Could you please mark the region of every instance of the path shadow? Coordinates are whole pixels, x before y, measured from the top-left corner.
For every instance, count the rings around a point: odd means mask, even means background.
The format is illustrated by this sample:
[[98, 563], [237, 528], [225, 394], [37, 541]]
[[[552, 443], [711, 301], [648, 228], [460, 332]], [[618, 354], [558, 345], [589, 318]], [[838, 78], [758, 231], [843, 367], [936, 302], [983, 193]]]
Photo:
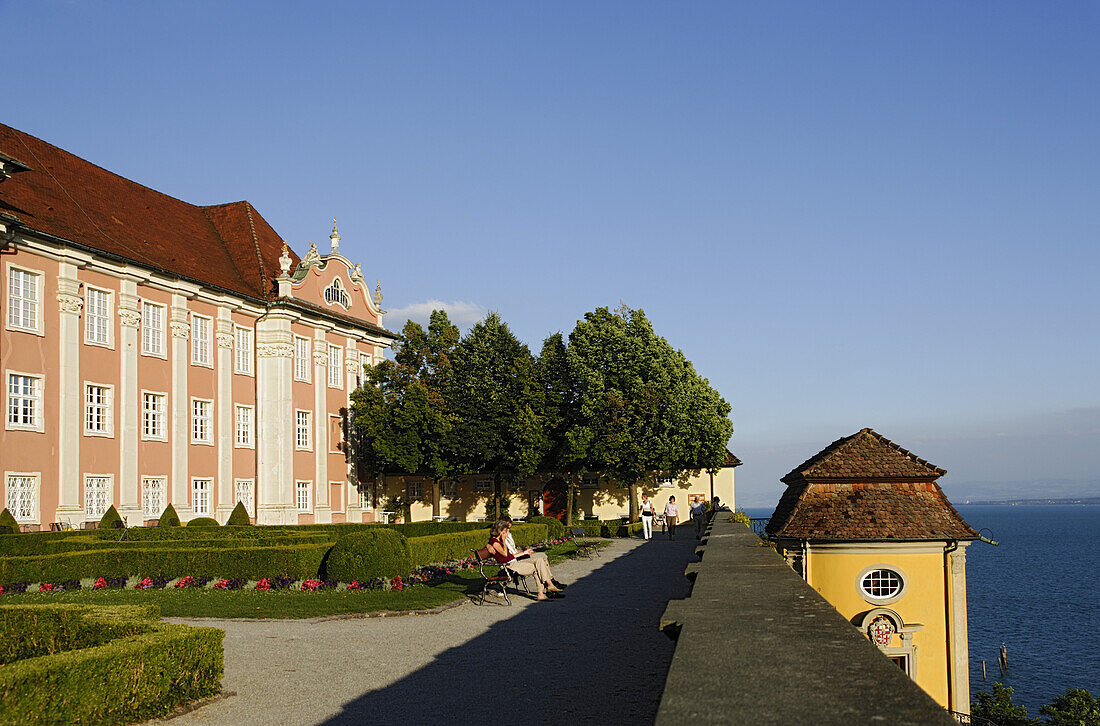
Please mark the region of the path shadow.
[[336, 726], [374, 722], [423, 725], [468, 720], [488, 724], [509, 724], [530, 721], [561, 721], [572, 724], [646, 724], [654, 721], [675, 645], [657, 626], [668, 600], [690, 595], [690, 583], [682, 574], [687, 563], [695, 560], [696, 539], [686, 535], [673, 541], [656, 538], [616, 558], [601, 557], [594, 571], [571, 584], [564, 599], [529, 604], [521, 596], [512, 598], [515, 616], [493, 624], [484, 634], [443, 652], [429, 664], [388, 686], [366, 692], [343, 707], [341, 712], [323, 723]]

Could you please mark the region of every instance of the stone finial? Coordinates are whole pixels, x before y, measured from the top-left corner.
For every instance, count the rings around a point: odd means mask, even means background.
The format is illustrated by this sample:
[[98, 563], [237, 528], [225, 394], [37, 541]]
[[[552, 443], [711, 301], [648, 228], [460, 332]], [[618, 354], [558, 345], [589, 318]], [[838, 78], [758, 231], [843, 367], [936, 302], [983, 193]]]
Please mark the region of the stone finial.
[[338, 232], [336, 219], [334, 217], [333, 222], [333, 230], [330, 236], [332, 247], [332, 253], [338, 253], [339, 249], [339, 243], [341, 238]]
[[280, 267], [282, 271], [282, 276], [288, 276], [292, 262], [289, 252], [288, 247], [285, 242], [284, 242], [279, 260]]
[[383, 297], [380, 280], [376, 280], [376, 288], [373, 297], [374, 302], [376, 306], [380, 307], [382, 303]]

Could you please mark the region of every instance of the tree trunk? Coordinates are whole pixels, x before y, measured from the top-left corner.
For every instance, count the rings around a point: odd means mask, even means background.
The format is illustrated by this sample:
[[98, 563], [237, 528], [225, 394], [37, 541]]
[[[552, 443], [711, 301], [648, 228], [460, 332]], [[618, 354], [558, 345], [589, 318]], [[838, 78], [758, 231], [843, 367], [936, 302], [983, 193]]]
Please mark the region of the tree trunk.
[[500, 505], [501, 495], [500, 491], [501, 481], [500, 473], [494, 474], [494, 498], [495, 520], [499, 521], [501, 512]]
[[432, 486], [433, 518], [440, 517], [441, 515], [441, 482], [438, 480], [432, 480]]
[[628, 490], [630, 499], [629, 506], [629, 516], [630, 522], [635, 522], [639, 520], [638, 505], [638, 484], [636, 480], [635, 482], [631, 483]]
[[574, 525], [573, 518], [574, 487], [571, 482], [567, 482], [566, 486], [567, 490], [566, 503], [566, 520], [565, 524], [570, 527]]

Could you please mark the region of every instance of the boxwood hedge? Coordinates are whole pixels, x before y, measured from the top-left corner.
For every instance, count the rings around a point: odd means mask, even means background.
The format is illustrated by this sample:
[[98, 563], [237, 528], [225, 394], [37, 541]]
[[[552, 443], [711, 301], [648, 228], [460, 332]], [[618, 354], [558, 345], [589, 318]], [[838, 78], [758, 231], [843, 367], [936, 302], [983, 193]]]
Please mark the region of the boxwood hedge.
[[[486, 547], [488, 540], [488, 531], [480, 530], [412, 538], [408, 540], [411, 560], [414, 567], [441, 561], [463, 559], [471, 555], [470, 550]], [[513, 538], [519, 548], [548, 539], [546, 524], [515, 524], [512, 529]]]
[[0, 725], [85, 723], [124, 724], [164, 715], [180, 704], [219, 693], [223, 667], [222, 630], [161, 623], [156, 606], [0, 605], [0, 637], [4, 664], [0, 671]]

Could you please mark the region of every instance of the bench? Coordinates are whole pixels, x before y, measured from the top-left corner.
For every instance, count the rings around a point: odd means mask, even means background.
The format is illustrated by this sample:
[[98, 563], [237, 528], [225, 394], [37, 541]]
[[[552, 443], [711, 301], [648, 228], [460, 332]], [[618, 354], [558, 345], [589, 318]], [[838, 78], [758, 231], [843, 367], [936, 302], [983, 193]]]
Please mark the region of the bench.
[[573, 543], [576, 547], [578, 553], [583, 555], [589, 559], [594, 552], [599, 557], [597, 542], [584, 539], [580, 539], [586, 537], [583, 527], [573, 527], [569, 529], [567, 537], [568, 541]]
[[[478, 604], [484, 604], [486, 595], [491, 588], [495, 588], [504, 598], [506, 604], [511, 605], [507, 590], [507, 585], [515, 575], [510, 568], [497, 562], [487, 547], [478, 549], [471, 548], [471, 552], [477, 563], [479, 573], [484, 582], [482, 589], [478, 595]], [[491, 576], [487, 575], [485, 571], [485, 565], [498, 567], [497, 572]]]

